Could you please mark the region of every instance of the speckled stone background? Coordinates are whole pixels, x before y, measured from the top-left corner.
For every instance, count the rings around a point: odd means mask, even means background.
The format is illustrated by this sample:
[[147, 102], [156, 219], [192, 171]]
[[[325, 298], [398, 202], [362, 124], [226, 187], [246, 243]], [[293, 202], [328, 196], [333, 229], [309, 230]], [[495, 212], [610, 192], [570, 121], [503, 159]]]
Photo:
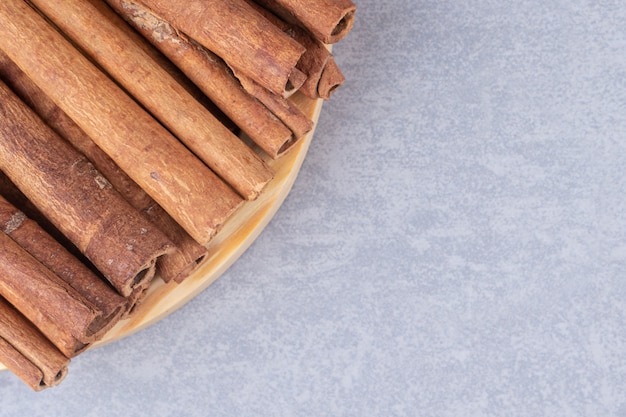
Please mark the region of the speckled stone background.
[[226, 274], [189, 304], [158, 324], [120, 342], [86, 353], [73, 361], [69, 375], [61, 386], [35, 395], [8, 373], [0, 374], [0, 416], [360, 416], [626, 416], [626, 3], [620, 0], [358, 0], [358, 18], [352, 33], [334, 49], [348, 81], [324, 107], [315, 138], [292, 192], [266, 231]]

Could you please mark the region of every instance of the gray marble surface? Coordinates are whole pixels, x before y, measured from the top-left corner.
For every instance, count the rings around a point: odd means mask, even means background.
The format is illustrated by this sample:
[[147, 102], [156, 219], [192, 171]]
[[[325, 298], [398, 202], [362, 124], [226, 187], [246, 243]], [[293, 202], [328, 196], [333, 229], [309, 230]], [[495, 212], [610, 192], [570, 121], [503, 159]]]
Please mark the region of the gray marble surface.
[[615, 0], [427, 0], [358, 0], [359, 12], [353, 32], [334, 49], [348, 81], [324, 107], [317, 132], [294, 188], [270, 225], [239, 261], [211, 287], [169, 318], [123, 341], [86, 353], [73, 361], [69, 375], [61, 386], [35, 395], [8, 373], [0, 374], [0, 416], [626, 416], [626, 176], [626, 2]]

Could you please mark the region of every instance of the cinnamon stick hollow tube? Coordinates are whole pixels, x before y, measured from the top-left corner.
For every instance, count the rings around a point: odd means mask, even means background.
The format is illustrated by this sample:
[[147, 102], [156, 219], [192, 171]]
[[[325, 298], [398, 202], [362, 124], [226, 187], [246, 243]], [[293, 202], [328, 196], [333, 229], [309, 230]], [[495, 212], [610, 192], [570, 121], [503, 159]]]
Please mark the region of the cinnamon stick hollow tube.
[[93, 333], [91, 327], [98, 319], [99, 313], [96, 308], [76, 291], [46, 268], [4, 233], [0, 233], [0, 295], [8, 301], [36, 326], [59, 350], [69, 357], [73, 356], [87, 345], [89, 337]]
[[65, 356], [29, 321], [4, 299], [0, 296], [0, 361], [19, 378], [34, 390], [39, 391], [57, 385], [66, 377], [70, 360]]
[[97, 276], [38, 225], [6, 200], [0, 196], [0, 229], [27, 252], [69, 285], [91, 303], [100, 313], [100, 318], [95, 320], [90, 326], [90, 335], [84, 339], [90, 342], [98, 340], [111, 328], [118, 322], [126, 308], [126, 299], [121, 296], [110, 286]]
[[35, 85], [4, 53], [0, 50], [0, 75], [16, 94], [40, 116], [53, 130], [70, 143], [79, 151], [85, 155], [122, 196], [127, 201], [156, 226], [175, 244], [176, 250], [159, 257], [157, 261], [160, 276], [166, 282], [173, 280], [181, 281], [193, 271], [207, 254], [207, 248], [199, 244], [177, 223], [142, 189], [130, 178], [88, 136]]
[[86, 158], [56, 134], [4, 84], [0, 82], [0, 101], [4, 104], [0, 110], [0, 168], [29, 199], [94, 265], [109, 281], [121, 295], [126, 296], [144, 280], [150, 279], [145, 270], [160, 256], [172, 250], [173, 245], [159, 230], [143, 218], [115, 191], [107, 180], [99, 174]]
[[286, 22], [267, 9], [259, 5], [252, 0], [245, 0], [255, 9], [271, 22], [306, 48], [306, 49], [296, 67], [308, 76], [299, 90], [308, 97], [314, 99], [321, 98], [327, 100], [330, 98], [331, 93], [345, 82], [345, 78], [337, 66], [331, 53], [324, 43], [314, 37], [306, 30], [294, 24]]
[[[122, 30], [119, 26], [127, 24], [103, 2], [94, 3], [82, 0], [30, 0], [35, 5], [96, 62], [115, 79], [218, 175], [246, 199], [255, 199], [274, 174], [265, 164], [263, 160], [218, 120], [146, 52], [141, 45], [145, 40], [136, 33]], [[98, 33], [97, 37], [84, 35], [91, 32]]]
[[295, 67], [305, 49], [269, 22], [242, 0], [194, 0], [183, 2], [177, 2], [166, 0], [141, 0], [142, 3], [173, 26], [201, 44], [224, 60], [229, 66], [234, 67], [253, 79], [258, 83], [276, 94], [283, 95], [289, 94], [298, 89], [306, 77]]
[[324, 43], [329, 44], [336, 43], [347, 35], [353, 27], [356, 9], [356, 5], [350, 0], [254, 0], [259, 4], [275, 13], [288, 21], [299, 24], [308, 30], [311, 34]]
[[35, 11], [21, 0], [5, 0], [0, 3], [0, 48], [70, 117], [82, 128], [102, 150], [181, 225], [200, 244], [207, 244], [223, 223], [244, 202], [241, 198], [130, 97], [86, 58]]
[[124, 0], [107, 0], [109, 5], [181, 70], [191, 80], [255, 143], [272, 158], [280, 157], [295, 141], [292, 132], [260, 102], [244, 90], [222, 59], [175, 29], [166, 21], [154, 14], [144, 6], [136, 2]]

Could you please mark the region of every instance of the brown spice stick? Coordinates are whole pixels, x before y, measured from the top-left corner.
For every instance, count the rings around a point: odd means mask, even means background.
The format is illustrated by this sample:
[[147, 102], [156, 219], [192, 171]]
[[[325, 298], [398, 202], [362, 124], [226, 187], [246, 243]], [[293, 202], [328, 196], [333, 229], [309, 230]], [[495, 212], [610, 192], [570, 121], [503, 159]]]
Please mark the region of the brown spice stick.
[[47, 338], [67, 356], [71, 357], [86, 344], [92, 334], [91, 327], [99, 317], [97, 309], [76, 291], [46, 268], [4, 233], [0, 233], [0, 295], [13, 305], [45, 334]]
[[0, 335], [0, 363], [4, 364], [6, 368], [10, 370], [27, 385], [35, 391], [41, 391], [45, 385], [43, 382], [43, 372], [18, 351]]
[[57, 385], [66, 377], [70, 360], [51, 344], [39, 330], [4, 299], [0, 297], [0, 361], [26, 384], [36, 391]]
[[328, 100], [333, 92], [345, 82], [345, 78], [332, 55], [331, 55], [328, 60], [321, 75], [317, 88], [319, 97], [325, 100]]
[[140, 33], [175, 64], [245, 133], [266, 153], [273, 158], [277, 158], [295, 142], [291, 131], [261, 103], [243, 89], [226, 64], [218, 57], [199, 44], [173, 28], [170, 24], [157, 16], [144, 6], [136, 2], [121, 0], [106, 0], [110, 5]]
[[[294, 34], [294, 38], [298, 40], [307, 47], [307, 51], [300, 62], [300, 69], [308, 75], [307, 80], [300, 89], [304, 94], [313, 99], [321, 98], [328, 100], [333, 92], [345, 82], [345, 78], [337, 66], [332, 56], [324, 44], [312, 38], [305, 32], [295, 27], [289, 32]], [[325, 77], [325, 83], [321, 85], [320, 80]], [[331, 70], [329, 72], [329, 63], [332, 59]]]
[[248, 93], [255, 97], [261, 102], [287, 126], [293, 133], [296, 138], [301, 138], [312, 129], [314, 124], [292, 101], [279, 96], [264, 88], [245, 75], [235, 72], [235, 75], [239, 80], [241, 84]]
[[33, 203], [98, 269], [111, 283], [121, 295], [126, 296], [145, 278], [145, 269], [158, 257], [172, 250], [173, 245], [161, 232], [144, 219], [115, 191], [107, 180], [99, 174], [86, 158], [56, 134], [5, 85], [0, 83], [0, 100], [3, 104], [0, 114], [0, 167]]
[[354, 23], [354, 17], [356, 10], [356, 5], [350, 0], [254, 0], [258, 3], [280, 16], [285, 20], [290, 22], [297, 23], [308, 30], [312, 35], [324, 43], [331, 44], [338, 42], [350, 32]]
[[199, 244], [129, 177], [60, 109], [0, 50], [0, 75], [20, 98], [27, 104], [54, 130], [68, 141], [78, 150], [85, 155], [122, 196], [126, 200], [164, 233], [176, 245], [176, 251], [161, 256], [157, 261], [160, 276], [166, 282], [173, 280], [179, 282], [191, 274], [207, 254], [207, 248]]
[[[34, 4], [95, 61], [116, 80], [215, 172], [246, 199], [255, 199], [274, 175], [258, 155], [247, 146], [218, 120], [147, 53], [141, 45], [144, 40], [137, 33], [124, 31], [119, 26], [127, 24], [103, 2], [96, 3], [99, 7], [82, 0], [30, 0]], [[91, 32], [98, 33], [98, 37], [84, 36]]]
[[60, 34], [32, 9], [20, 0], [5, 0], [0, 3], [0, 48], [69, 116], [139, 185], [201, 244], [207, 243], [227, 219], [242, 203], [242, 199], [224, 183], [133, 100], [83, 56]]
[[236, 68], [275, 94], [284, 95], [298, 89], [306, 78], [295, 67], [305, 49], [269, 22], [242, 0], [194, 0], [183, 2], [175, 2], [167, 0], [141, 0], [142, 3], [175, 27], [222, 58], [230, 66]]
[[93, 322], [90, 327], [91, 334], [85, 340], [90, 342], [98, 340], [119, 321], [122, 313], [126, 308], [126, 300], [75, 257], [38, 225], [6, 200], [0, 196], [0, 229], [31, 255], [73, 288], [98, 309], [102, 316]]
[[345, 79], [335, 62], [333, 57], [326, 45], [316, 38], [311, 35], [308, 31], [294, 24], [286, 22], [270, 11], [257, 4], [252, 0], [246, 0], [251, 6], [284, 32], [305, 47], [306, 49], [296, 67], [308, 76], [299, 90], [307, 96], [313, 99], [322, 98], [326, 100], [330, 98], [331, 93], [344, 83]]

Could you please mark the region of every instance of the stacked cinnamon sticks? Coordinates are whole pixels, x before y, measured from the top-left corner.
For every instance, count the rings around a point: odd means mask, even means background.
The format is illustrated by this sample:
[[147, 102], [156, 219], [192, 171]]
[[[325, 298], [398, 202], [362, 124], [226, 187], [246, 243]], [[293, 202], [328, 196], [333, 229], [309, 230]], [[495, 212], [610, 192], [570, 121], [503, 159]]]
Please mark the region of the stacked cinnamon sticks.
[[66, 376], [69, 360], [103, 337], [117, 323], [132, 313], [155, 278], [178, 284], [191, 274], [207, 255], [207, 246], [226, 221], [247, 201], [256, 199], [275, 176], [266, 161], [279, 158], [313, 128], [313, 122], [291, 101], [292, 94], [303, 94], [313, 99], [327, 99], [345, 80], [327, 46], [342, 39], [351, 29], [356, 6], [349, 0], [197, 0], [182, 2], [168, 0], [5, 0], [0, 3], [0, 286], [0, 361], [35, 391], [56, 385]]

